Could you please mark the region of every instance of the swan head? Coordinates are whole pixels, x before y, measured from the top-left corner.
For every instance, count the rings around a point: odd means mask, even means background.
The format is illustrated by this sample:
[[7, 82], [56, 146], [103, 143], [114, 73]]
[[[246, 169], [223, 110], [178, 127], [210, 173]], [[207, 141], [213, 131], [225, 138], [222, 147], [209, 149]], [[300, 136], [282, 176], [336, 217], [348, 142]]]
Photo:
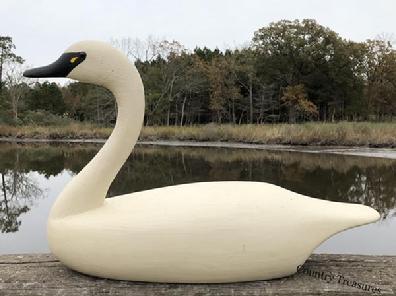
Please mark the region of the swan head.
[[70, 78], [81, 82], [90, 83], [107, 87], [125, 77], [125, 72], [128, 68], [136, 71], [133, 65], [122, 52], [107, 43], [99, 41], [81, 41], [72, 45], [54, 62], [46, 66], [30, 69], [23, 73], [24, 77], [39, 78], [50, 78], [59, 77]]

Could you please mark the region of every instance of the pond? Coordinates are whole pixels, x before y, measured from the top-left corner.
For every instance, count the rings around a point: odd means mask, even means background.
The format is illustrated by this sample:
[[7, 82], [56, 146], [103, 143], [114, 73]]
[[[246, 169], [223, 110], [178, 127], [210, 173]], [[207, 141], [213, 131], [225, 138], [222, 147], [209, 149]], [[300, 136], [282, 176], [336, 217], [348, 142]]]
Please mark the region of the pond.
[[[391, 159], [321, 153], [312, 153], [248, 149], [181, 147], [167, 147], [138, 145], [115, 179], [108, 193], [108, 199], [116, 195], [170, 185], [202, 181], [236, 180], [269, 182], [299, 193], [321, 199], [365, 204], [373, 207], [381, 213], [381, 220], [376, 223], [348, 230], [332, 237], [316, 249], [315, 253], [346, 253], [376, 255], [396, 255], [396, 160]], [[0, 147], [0, 171], [1, 175], [0, 188], [0, 254], [49, 252], [46, 237], [46, 221], [52, 204], [67, 182], [84, 167], [100, 148], [100, 144], [24, 144], [2, 143]]]

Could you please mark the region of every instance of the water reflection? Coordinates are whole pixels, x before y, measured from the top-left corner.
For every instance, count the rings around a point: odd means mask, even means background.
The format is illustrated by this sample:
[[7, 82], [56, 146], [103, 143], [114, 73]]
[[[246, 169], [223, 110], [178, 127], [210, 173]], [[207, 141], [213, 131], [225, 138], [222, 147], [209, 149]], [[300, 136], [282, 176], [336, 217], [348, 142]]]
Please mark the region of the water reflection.
[[383, 159], [331, 154], [313, 154], [296, 152], [237, 149], [155, 147], [137, 148], [122, 169], [109, 192], [110, 196], [162, 186], [201, 181], [239, 180], [248, 181], [259, 181], [273, 183], [299, 193], [313, 197], [330, 200], [365, 204], [376, 208], [385, 218], [396, 205], [396, 160]]
[[[202, 181], [231, 180], [261, 181], [272, 183], [309, 196], [336, 201], [359, 203], [371, 206], [381, 212], [383, 219], [393, 214], [396, 207], [396, 160], [329, 154], [313, 154], [293, 152], [275, 152], [259, 150], [239, 149], [160, 147], [153, 146], [138, 146], [123, 167], [109, 190], [108, 197], [116, 195], [170, 185]], [[0, 203], [0, 229], [2, 233], [16, 232], [21, 224], [21, 215], [29, 211], [33, 204], [45, 196], [45, 188], [41, 188], [31, 174], [35, 172], [47, 178], [57, 176], [65, 171], [75, 175], [93, 157], [101, 145], [87, 144], [76, 144], [64, 145], [46, 144], [22, 145], [3, 143], [0, 147], [1, 196]]]
[[1, 165], [0, 169], [1, 181], [1, 189], [0, 193], [1, 197], [0, 202], [0, 230], [2, 233], [17, 232], [21, 223], [18, 216], [29, 211], [35, 200], [36, 200], [44, 196], [43, 190], [39, 187], [37, 183], [30, 175], [27, 171], [22, 168], [21, 169], [18, 149], [14, 151], [5, 150], [4, 153], [0, 153]]

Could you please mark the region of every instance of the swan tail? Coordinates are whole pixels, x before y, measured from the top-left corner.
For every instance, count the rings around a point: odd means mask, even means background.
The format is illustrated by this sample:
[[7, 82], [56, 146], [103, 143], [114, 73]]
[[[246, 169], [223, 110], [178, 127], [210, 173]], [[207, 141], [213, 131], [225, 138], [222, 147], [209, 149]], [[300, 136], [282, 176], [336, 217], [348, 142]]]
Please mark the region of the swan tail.
[[375, 222], [379, 220], [380, 216], [379, 212], [371, 207], [363, 205], [357, 204], [340, 203], [336, 203], [336, 207], [333, 212], [334, 213], [333, 220], [336, 219], [340, 225], [342, 229], [346, 229], [355, 227]]

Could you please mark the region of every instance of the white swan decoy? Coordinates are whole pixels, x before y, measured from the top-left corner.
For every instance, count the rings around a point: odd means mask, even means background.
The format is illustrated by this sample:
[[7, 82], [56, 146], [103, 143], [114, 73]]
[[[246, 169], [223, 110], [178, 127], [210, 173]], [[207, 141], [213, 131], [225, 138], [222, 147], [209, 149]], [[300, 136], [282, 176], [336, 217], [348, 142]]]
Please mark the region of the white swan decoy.
[[256, 182], [205, 182], [166, 187], [105, 199], [108, 188], [135, 145], [141, 129], [144, 113], [144, 93], [142, 81], [135, 67], [123, 53], [106, 43], [95, 41], [83, 41], [73, 45], [55, 62], [47, 66], [26, 71], [24, 75], [28, 77], [68, 77], [79, 81], [103, 86], [113, 92], [118, 104], [117, 122], [111, 135], [100, 151], [67, 185], [52, 207], [48, 222], [48, 237], [50, 249], [66, 266], [83, 273], [100, 277], [122, 280], [185, 283], [213, 283], [260, 280], [283, 277], [295, 273], [298, 266], [304, 263], [315, 247], [334, 234], [346, 229], [379, 220], [379, 212], [363, 205], [333, 202], [307, 197], [271, 184]]

